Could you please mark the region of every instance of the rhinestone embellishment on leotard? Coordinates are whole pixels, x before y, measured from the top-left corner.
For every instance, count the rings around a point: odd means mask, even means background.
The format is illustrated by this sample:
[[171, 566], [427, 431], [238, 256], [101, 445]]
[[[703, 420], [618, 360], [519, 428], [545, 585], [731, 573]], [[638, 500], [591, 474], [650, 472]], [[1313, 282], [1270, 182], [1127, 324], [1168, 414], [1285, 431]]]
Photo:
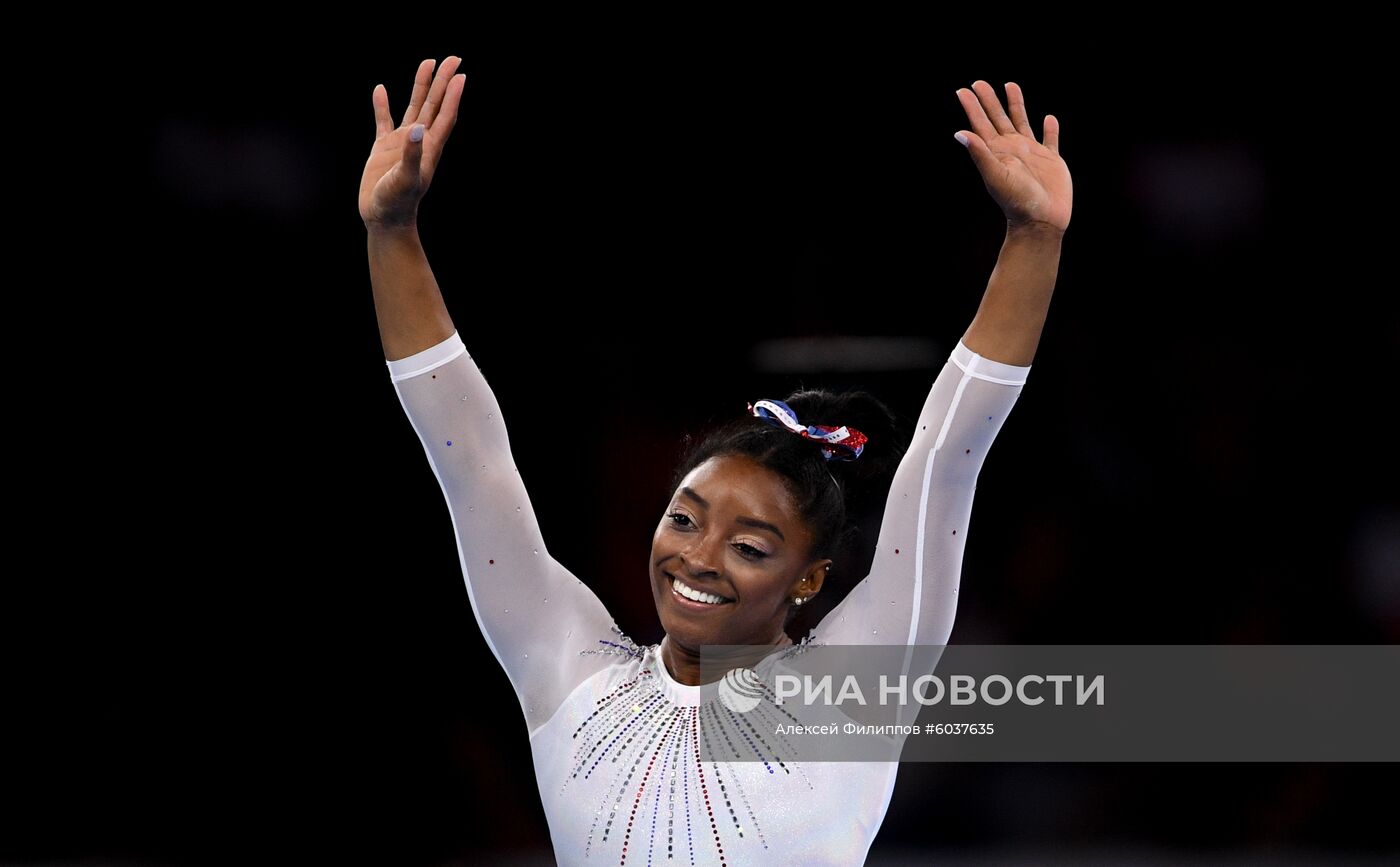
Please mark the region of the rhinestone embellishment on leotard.
[[[574, 745], [571, 763], [558, 794], [564, 796], [573, 781], [606, 774], [609, 782], [603, 799], [593, 807], [591, 827], [583, 846], [586, 858], [609, 843], [623, 865], [631, 854], [636, 863], [655, 863], [662, 859], [693, 863], [717, 853], [720, 863], [729, 864], [736, 841], [751, 837], [766, 850], [770, 845], [734, 762], [705, 759], [703, 755], [731, 755], [766, 772], [755, 778], [767, 785], [797, 785], [792, 795], [816, 789], [800, 765], [790, 759], [797, 751], [786, 735], [773, 734], [779, 722], [797, 722], [795, 717], [770, 700], [741, 715], [712, 699], [694, 707], [674, 704], [658, 683], [656, 647], [641, 648], [613, 624], [612, 631], [621, 641], [599, 640], [601, 648], [585, 650], [580, 654], [608, 654], [646, 661], [633, 677], [596, 701], [594, 709], [571, 732]], [[772, 657], [783, 660], [817, 645], [810, 635]]]
[[639, 659], [645, 655], [645, 649], [640, 647], [629, 637], [622, 632], [614, 623], [609, 629], [621, 639], [621, 643], [600, 639], [597, 643], [607, 646], [602, 648], [581, 650], [578, 655], [616, 655]]

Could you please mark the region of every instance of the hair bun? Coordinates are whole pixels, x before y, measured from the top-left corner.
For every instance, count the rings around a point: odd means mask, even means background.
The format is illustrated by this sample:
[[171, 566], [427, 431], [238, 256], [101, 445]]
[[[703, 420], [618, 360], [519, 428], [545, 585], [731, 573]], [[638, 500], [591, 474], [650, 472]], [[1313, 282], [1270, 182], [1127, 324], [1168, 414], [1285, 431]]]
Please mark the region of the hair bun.
[[825, 389], [802, 389], [791, 394], [784, 402], [795, 411], [804, 424], [824, 426], [841, 426], [860, 431], [865, 441], [858, 460], [829, 461], [829, 467], [834, 475], [862, 483], [879, 480], [892, 475], [902, 459], [908, 443], [899, 418], [885, 403], [868, 391], [858, 389], [838, 392]]

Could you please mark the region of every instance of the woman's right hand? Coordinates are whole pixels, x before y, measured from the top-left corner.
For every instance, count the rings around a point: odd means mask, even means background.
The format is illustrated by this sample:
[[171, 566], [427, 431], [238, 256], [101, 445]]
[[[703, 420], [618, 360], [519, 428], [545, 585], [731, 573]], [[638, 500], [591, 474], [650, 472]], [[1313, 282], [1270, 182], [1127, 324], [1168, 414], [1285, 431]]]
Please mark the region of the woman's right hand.
[[[460, 97], [465, 85], [465, 74], [453, 74], [462, 61], [459, 57], [449, 56], [433, 78], [434, 59], [426, 59], [419, 65], [410, 102], [401, 124], [395, 127], [390, 113], [387, 91], [382, 84], [376, 86], [372, 94], [376, 123], [376, 139], [362, 175], [359, 193], [359, 210], [366, 227], [411, 225], [416, 221], [418, 204], [429, 186], [446, 141], [455, 125]], [[421, 127], [421, 141], [414, 141], [414, 131]]]

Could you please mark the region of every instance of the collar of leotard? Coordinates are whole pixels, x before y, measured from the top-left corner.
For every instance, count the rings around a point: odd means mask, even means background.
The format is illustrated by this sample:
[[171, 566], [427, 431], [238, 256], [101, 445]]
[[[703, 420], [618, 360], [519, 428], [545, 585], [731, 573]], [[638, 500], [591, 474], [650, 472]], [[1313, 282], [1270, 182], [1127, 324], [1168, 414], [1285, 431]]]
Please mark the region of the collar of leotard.
[[[676, 680], [666, 667], [661, 651], [661, 643], [651, 647], [650, 663], [654, 673], [657, 688], [673, 703], [681, 706], [694, 707], [718, 699], [720, 680], [698, 685], [683, 684]], [[779, 649], [765, 657], [752, 667], [764, 680], [771, 675], [772, 668], [796, 644]]]

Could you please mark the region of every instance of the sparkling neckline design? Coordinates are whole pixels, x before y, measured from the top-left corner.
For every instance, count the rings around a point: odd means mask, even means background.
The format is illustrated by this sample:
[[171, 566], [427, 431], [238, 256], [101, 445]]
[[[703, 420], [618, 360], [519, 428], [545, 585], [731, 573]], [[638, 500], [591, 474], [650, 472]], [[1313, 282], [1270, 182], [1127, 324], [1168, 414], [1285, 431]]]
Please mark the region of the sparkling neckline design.
[[[585, 858], [608, 843], [620, 847], [618, 864], [626, 864], [629, 853], [649, 864], [664, 857], [696, 863], [697, 851], [705, 859], [710, 844], [723, 865], [739, 840], [753, 837], [766, 850], [770, 846], [744, 783], [790, 787], [793, 795], [816, 790], [803, 766], [790, 758], [797, 752], [787, 736], [773, 734], [775, 721], [796, 721], [787, 711], [769, 701], [741, 715], [715, 699], [719, 682], [695, 686], [675, 683], [659, 656], [660, 643], [641, 648], [614, 624], [610, 629], [619, 640], [598, 639], [600, 646], [579, 653], [615, 655], [637, 661], [636, 674], [594, 702], [594, 708], [570, 733], [574, 744], [570, 766], [557, 794], [565, 797], [572, 781], [609, 773], [605, 797], [596, 805], [584, 848]], [[759, 663], [786, 659], [819, 644], [809, 636]], [[737, 761], [706, 759], [704, 755], [733, 755]]]

